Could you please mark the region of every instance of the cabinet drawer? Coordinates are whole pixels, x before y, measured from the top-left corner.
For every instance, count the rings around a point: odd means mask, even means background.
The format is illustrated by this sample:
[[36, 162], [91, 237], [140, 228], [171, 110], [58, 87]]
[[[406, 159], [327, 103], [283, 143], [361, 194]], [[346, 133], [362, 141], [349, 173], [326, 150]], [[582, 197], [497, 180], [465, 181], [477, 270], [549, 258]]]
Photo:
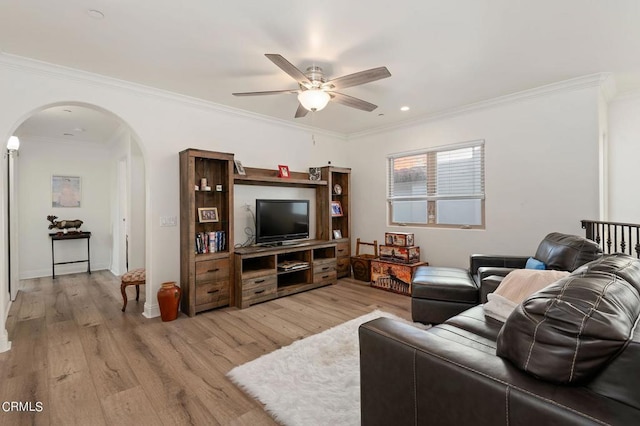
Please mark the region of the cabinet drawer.
[[230, 264], [229, 259], [219, 259], [215, 260], [196, 261], [196, 283], [213, 281], [228, 280]]
[[314, 260], [313, 263], [314, 269], [316, 269], [319, 267], [327, 265], [333, 265], [335, 268], [336, 257], [331, 257], [333, 258], [323, 258]]
[[250, 291], [256, 289], [264, 288], [274, 286], [272, 287], [277, 287], [277, 279], [275, 275], [269, 275], [271, 276], [266, 276], [249, 279], [242, 280], [242, 289], [243, 293], [246, 291]]
[[313, 269], [314, 275], [321, 273], [326, 273], [331, 271], [335, 271], [337, 267], [337, 263], [335, 259], [334, 258], [331, 262], [321, 263], [320, 264], [314, 263], [314, 265]]
[[330, 283], [334, 283], [337, 278], [337, 273], [335, 269], [332, 269], [332, 270], [324, 272], [318, 272], [314, 273], [313, 280], [314, 284], [323, 283], [323, 282]]
[[336, 256], [338, 257], [345, 256], [349, 256], [349, 243], [347, 242], [341, 242], [343, 243], [338, 243], [336, 246]]
[[[245, 281], [243, 281], [242, 298], [242, 309], [250, 305], [272, 299], [277, 296], [277, 283], [275, 277], [269, 277], [267, 278], [263, 278], [261, 283], [252, 283], [249, 287], [245, 287]], [[261, 281], [261, 279], [251, 280], [252, 281]]]
[[341, 274], [349, 272], [350, 268], [350, 258], [348, 257], [342, 257], [337, 259], [337, 268], [338, 274]]
[[219, 281], [196, 284], [196, 298], [195, 305], [209, 304], [213, 303], [216, 306], [224, 306], [229, 304], [229, 284], [228, 280], [223, 281]]

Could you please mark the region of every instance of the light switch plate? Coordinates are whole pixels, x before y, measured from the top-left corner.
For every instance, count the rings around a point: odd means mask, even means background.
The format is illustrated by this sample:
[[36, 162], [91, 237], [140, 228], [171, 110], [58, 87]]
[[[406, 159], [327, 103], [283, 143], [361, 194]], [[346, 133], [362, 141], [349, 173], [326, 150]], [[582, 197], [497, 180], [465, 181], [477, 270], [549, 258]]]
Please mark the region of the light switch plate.
[[177, 226], [177, 217], [175, 216], [161, 216], [160, 219], [160, 226], [163, 227], [170, 227]]

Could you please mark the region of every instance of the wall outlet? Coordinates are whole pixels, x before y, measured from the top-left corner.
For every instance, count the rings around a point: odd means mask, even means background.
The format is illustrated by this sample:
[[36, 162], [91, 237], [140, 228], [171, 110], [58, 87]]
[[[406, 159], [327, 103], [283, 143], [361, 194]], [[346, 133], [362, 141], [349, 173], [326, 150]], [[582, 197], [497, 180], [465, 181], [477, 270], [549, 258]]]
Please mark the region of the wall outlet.
[[163, 227], [172, 227], [177, 226], [177, 217], [175, 216], [161, 216], [160, 219], [160, 226]]

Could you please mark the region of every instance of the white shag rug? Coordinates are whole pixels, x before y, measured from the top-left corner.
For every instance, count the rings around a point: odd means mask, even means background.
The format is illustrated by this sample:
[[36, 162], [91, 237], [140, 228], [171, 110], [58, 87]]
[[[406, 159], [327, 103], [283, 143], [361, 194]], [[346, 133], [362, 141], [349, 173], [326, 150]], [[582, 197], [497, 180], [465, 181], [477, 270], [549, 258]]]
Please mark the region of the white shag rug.
[[267, 411], [278, 421], [288, 426], [303, 425], [360, 425], [360, 381], [358, 327], [363, 323], [379, 317], [387, 317], [425, 328], [425, 326], [411, 323], [392, 314], [377, 310], [314, 335], [300, 340], [233, 369], [226, 375], [246, 392], [264, 404]]

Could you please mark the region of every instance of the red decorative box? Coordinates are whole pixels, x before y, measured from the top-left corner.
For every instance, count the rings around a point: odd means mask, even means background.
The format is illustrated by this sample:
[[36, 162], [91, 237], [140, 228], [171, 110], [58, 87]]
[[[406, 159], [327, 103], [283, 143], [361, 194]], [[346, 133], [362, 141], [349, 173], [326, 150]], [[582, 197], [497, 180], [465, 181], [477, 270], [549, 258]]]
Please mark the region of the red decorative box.
[[392, 261], [402, 263], [412, 263], [420, 261], [420, 249], [418, 246], [404, 247], [383, 245], [379, 245], [379, 249], [380, 259], [385, 260]]
[[428, 266], [428, 262], [419, 262], [408, 264], [403, 264], [395, 262], [391, 262], [375, 259], [371, 261], [371, 286], [385, 290], [410, 296], [411, 294], [411, 282], [413, 274], [418, 266]]
[[414, 233], [389, 232], [385, 232], [385, 244], [390, 246], [394, 246], [407, 247], [414, 246]]

